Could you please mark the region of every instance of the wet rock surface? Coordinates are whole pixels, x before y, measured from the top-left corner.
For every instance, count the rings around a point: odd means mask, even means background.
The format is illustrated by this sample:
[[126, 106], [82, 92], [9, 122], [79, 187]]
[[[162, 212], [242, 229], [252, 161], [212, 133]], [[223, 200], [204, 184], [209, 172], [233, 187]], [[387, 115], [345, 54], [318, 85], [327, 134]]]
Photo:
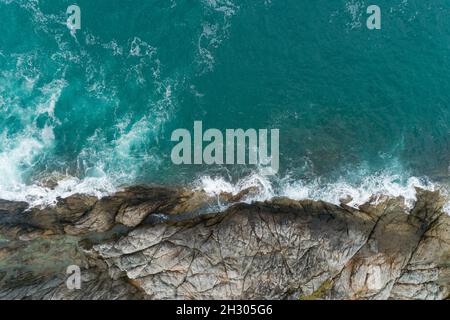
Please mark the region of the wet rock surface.
[[[450, 293], [450, 217], [443, 211], [444, 199], [436, 192], [417, 190], [418, 200], [413, 209], [407, 209], [402, 198], [382, 199], [376, 204], [367, 204], [355, 209], [347, 206], [345, 200], [340, 206], [314, 201], [297, 201], [281, 198], [249, 204], [238, 203], [221, 212], [209, 213], [217, 201], [238, 201], [254, 190], [237, 195], [222, 195], [210, 198], [204, 192], [153, 187], [133, 187], [100, 200], [89, 196], [75, 195], [59, 201], [55, 207], [29, 209], [27, 204], [0, 200], [0, 299], [446, 299]], [[81, 267], [81, 290], [67, 289], [67, 267], [72, 265]]]

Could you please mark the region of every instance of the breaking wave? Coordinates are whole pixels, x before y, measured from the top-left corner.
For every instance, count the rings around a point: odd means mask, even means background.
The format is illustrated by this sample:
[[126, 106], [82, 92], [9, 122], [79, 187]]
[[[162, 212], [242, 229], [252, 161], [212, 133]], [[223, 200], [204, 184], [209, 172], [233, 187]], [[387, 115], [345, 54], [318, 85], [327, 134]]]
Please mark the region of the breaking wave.
[[[71, 33], [65, 25], [67, 3], [50, 0], [0, 0], [0, 19], [3, 27], [0, 42], [0, 199], [28, 201], [33, 206], [54, 204], [58, 198], [80, 193], [102, 197], [132, 184], [147, 183], [188, 186], [216, 195], [222, 192], [237, 194], [250, 187], [259, 190], [248, 195], [245, 201], [266, 200], [280, 196], [298, 200], [312, 199], [355, 206], [387, 196], [403, 196], [410, 207], [416, 199], [416, 187], [445, 192], [448, 181], [450, 102], [449, 75], [440, 63], [447, 53], [447, 36], [440, 31], [450, 28], [449, 19], [438, 19], [437, 24], [422, 24], [427, 14], [436, 17], [428, 4], [418, 1], [393, 0], [386, 9], [390, 16], [390, 32], [365, 34], [366, 1], [357, 0], [329, 1], [318, 4], [306, 1], [269, 1], [203, 0], [190, 3], [174, 0], [159, 3], [143, 2], [137, 6], [134, 1], [79, 1], [83, 16], [81, 30]], [[214, 128], [280, 128], [282, 175], [269, 178], [256, 172], [242, 177], [241, 172], [215, 176], [218, 171], [205, 167], [180, 168], [170, 162], [170, 134], [175, 129], [191, 126], [197, 119]], [[368, 172], [335, 171], [341, 168], [368, 164]], [[387, 172], [393, 159], [398, 159], [407, 174], [397, 167]], [[404, 37], [405, 29], [416, 36], [411, 40]], [[445, 3], [436, 6], [438, 12], [445, 12]]]
[[[398, 175], [393, 175], [382, 173], [363, 177], [361, 181], [353, 183], [347, 181], [343, 178], [335, 182], [325, 183], [319, 178], [309, 181], [294, 180], [288, 177], [281, 179], [271, 178], [255, 173], [233, 183], [222, 177], [203, 176], [194, 183], [194, 189], [204, 191], [211, 196], [218, 196], [223, 193], [237, 195], [247, 189], [259, 190], [256, 193], [252, 192], [244, 198], [243, 202], [265, 201], [278, 197], [285, 197], [294, 200], [310, 200], [323, 201], [338, 205], [342, 203], [355, 208], [367, 203], [376, 204], [387, 198], [403, 197], [406, 206], [411, 210], [416, 202], [417, 188], [430, 191], [438, 191], [448, 198], [448, 191], [445, 186], [431, 182], [428, 178], [411, 177], [406, 179]], [[450, 214], [450, 200], [443, 210]]]

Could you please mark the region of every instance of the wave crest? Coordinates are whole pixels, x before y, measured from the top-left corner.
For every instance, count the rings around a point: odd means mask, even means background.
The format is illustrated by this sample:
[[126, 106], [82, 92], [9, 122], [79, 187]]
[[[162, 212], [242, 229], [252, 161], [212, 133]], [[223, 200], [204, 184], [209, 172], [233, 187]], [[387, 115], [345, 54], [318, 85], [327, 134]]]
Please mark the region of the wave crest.
[[[277, 197], [286, 197], [295, 200], [320, 200], [338, 205], [344, 202], [349, 206], [356, 208], [365, 203], [375, 204], [387, 197], [404, 197], [407, 208], [412, 208], [417, 200], [416, 193], [416, 188], [432, 191], [441, 190], [444, 194], [448, 193], [444, 187], [434, 183], [425, 177], [410, 177], [406, 179], [399, 175], [382, 173], [367, 176], [359, 182], [351, 183], [343, 178], [333, 182], [323, 182], [320, 178], [310, 181], [295, 180], [288, 177], [280, 179], [272, 179], [266, 176], [254, 173], [233, 184], [222, 177], [203, 176], [194, 183], [195, 189], [204, 191], [211, 196], [216, 196], [225, 193], [236, 195], [247, 189], [252, 188], [258, 189], [258, 193], [252, 193], [245, 198], [245, 202], [264, 201]], [[444, 209], [450, 213], [450, 201]]]

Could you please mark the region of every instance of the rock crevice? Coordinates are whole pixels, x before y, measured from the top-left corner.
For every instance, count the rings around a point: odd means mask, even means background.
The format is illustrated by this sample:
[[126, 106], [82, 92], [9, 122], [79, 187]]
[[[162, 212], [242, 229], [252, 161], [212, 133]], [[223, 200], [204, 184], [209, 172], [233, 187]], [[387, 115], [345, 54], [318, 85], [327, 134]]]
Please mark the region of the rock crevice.
[[[0, 299], [306, 299], [445, 299], [450, 293], [450, 217], [443, 213], [444, 200], [438, 192], [417, 190], [418, 201], [412, 211], [406, 208], [402, 198], [383, 198], [376, 204], [365, 204], [358, 209], [308, 200], [298, 201], [282, 198], [249, 204], [238, 203], [221, 212], [206, 213], [217, 200], [204, 193], [164, 188], [134, 187], [100, 200], [86, 196], [77, 195], [60, 200], [55, 207], [27, 209], [26, 204], [0, 201]], [[82, 290], [70, 291], [66, 285], [66, 267], [77, 264], [82, 270]], [[222, 195], [220, 201], [240, 201], [239, 196]]]

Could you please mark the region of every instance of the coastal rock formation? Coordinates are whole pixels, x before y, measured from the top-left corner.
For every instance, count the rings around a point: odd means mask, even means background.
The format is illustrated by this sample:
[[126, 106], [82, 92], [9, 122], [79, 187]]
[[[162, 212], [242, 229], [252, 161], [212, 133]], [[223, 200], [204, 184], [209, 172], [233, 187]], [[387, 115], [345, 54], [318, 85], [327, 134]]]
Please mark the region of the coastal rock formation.
[[[248, 193], [210, 197], [203, 192], [162, 188], [134, 187], [102, 199], [77, 195], [61, 200], [53, 207], [28, 209], [25, 203], [0, 201], [0, 299], [446, 299], [450, 293], [450, 217], [443, 212], [444, 198], [437, 192], [417, 190], [418, 199], [413, 209], [407, 209], [402, 198], [379, 199], [375, 204], [366, 204], [357, 209], [347, 206], [344, 201], [340, 206], [318, 201], [295, 201], [281, 197], [265, 202], [231, 204], [244, 198]], [[80, 265], [82, 277], [81, 290], [68, 290], [66, 268], [71, 265]], [[222, 211], [214, 209], [218, 201], [229, 208]]]

